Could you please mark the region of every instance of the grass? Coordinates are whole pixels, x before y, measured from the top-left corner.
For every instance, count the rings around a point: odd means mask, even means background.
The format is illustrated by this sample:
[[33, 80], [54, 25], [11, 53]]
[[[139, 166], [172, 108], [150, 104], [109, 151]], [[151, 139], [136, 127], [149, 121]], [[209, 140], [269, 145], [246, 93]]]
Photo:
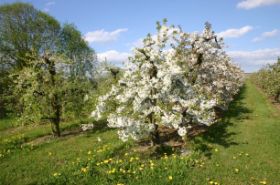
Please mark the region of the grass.
[[0, 119], [0, 131], [5, 130], [9, 128], [15, 127], [14, 126], [13, 121], [15, 120], [11, 118], [6, 118], [4, 119]]
[[99, 129], [89, 132], [76, 135], [71, 135], [56, 139], [52, 139], [35, 145], [26, 145], [22, 147], [9, 148], [10, 145], [3, 145], [4, 139], [10, 139], [15, 135], [24, 134], [30, 141], [42, 135], [33, 133], [47, 133], [45, 126], [27, 129], [20, 129], [13, 133], [13, 128], [0, 131], [2, 151], [0, 161], [0, 184], [83, 184], [115, 185], [120, 184], [130, 185], [187, 184], [199, 185], [210, 184], [240, 185], [247, 184], [263, 184], [280, 185], [280, 179], [280, 111], [275, 109], [266, 98], [251, 82], [247, 81], [244, 87], [231, 105], [223, 120], [219, 123], [210, 127], [208, 132], [191, 141], [192, 155], [183, 157], [176, 154], [163, 154], [159, 156], [152, 156], [148, 153], [139, 152], [133, 142], [123, 143], [117, 138], [116, 131], [105, 128], [101, 123]]

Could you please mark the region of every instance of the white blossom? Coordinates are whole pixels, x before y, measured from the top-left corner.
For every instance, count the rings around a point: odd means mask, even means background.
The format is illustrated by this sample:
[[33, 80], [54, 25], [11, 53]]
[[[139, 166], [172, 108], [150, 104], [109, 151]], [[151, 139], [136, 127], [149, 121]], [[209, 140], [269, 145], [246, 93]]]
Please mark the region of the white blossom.
[[[92, 117], [98, 119], [107, 112], [108, 127], [117, 128], [119, 137], [125, 142], [130, 138], [137, 140], [148, 136], [155, 131], [157, 125], [176, 129], [181, 138], [185, 136], [193, 124], [203, 124], [209, 126], [217, 121], [216, 109], [226, 110], [229, 104], [237, 93], [242, 85], [242, 81], [243, 77], [242, 72], [237, 66], [231, 63], [230, 59], [222, 49], [223, 43], [217, 39], [208, 22], [202, 33], [185, 33], [179, 28], [172, 26], [170, 27], [165, 24], [159, 26], [158, 34], [155, 36], [148, 35], [144, 40], [143, 47], [134, 49], [134, 53], [126, 67], [124, 73], [119, 81], [117, 85], [112, 86], [111, 91], [99, 98], [95, 109], [92, 113]], [[114, 110], [107, 108], [109, 100], [115, 102], [117, 106]]]

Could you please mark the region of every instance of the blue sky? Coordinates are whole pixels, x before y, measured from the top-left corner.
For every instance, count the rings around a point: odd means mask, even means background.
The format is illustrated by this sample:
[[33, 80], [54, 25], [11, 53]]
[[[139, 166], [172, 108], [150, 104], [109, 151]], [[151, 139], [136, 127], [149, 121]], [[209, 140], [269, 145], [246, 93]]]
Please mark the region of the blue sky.
[[[74, 23], [89, 42], [91, 47], [97, 52], [100, 59], [106, 58], [113, 63], [119, 65], [121, 61], [125, 60], [131, 52], [131, 48], [136, 45], [148, 33], [155, 33], [155, 22], [167, 18], [170, 24], [181, 25], [185, 32], [202, 31], [205, 21], [209, 21], [212, 25], [215, 32], [225, 37], [226, 49], [233, 60], [241, 66], [247, 72], [255, 71], [265, 64], [275, 62], [277, 57], [280, 56], [280, 0], [133, 0], [46, 0], [22, 0], [22, 2], [28, 2], [32, 4], [37, 8], [50, 14], [63, 23]], [[1, 0], [0, 4], [16, 2], [13, 0]]]

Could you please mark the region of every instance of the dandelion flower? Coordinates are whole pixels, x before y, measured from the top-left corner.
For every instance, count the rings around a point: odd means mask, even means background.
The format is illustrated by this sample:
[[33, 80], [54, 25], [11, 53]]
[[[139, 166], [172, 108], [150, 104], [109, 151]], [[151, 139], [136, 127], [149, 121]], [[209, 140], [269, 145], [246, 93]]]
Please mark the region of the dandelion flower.
[[265, 185], [267, 184], [266, 180], [262, 180], [264, 181], [260, 181], [259, 183]]
[[82, 169], [81, 167], [81, 171], [84, 173], [85, 173], [89, 170], [88, 169], [83, 167]]
[[60, 175], [61, 174], [56, 172], [52, 174], [54, 175], [52, 176], [56, 177]]
[[168, 180], [171, 180], [169, 181], [173, 180], [173, 177], [172, 176], [168, 176]]

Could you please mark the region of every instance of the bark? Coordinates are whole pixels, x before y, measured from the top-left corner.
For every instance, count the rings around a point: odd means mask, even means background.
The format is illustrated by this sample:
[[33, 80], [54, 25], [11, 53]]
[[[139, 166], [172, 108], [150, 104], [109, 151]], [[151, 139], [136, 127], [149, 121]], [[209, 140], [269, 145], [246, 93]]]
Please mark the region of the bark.
[[155, 113], [151, 113], [149, 116], [150, 122], [151, 123], [154, 125], [154, 130], [151, 134], [152, 145], [154, 146], [156, 145], [160, 145], [161, 143], [159, 131], [159, 127], [155, 122], [153, 114]]
[[279, 90], [276, 94], [275, 98], [274, 98], [277, 103], [279, 103], [280, 101], [280, 92]]
[[[61, 113], [61, 107], [58, 93], [55, 91], [51, 91], [50, 97], [50, 102], [53, 114], [51, 117], [52, 130], [54, 135], [60, 137], [61, 135], [60, 129]], [[48, 71], [50, 75], [50, 85], [52, 89], [56, 89], [56, 83], [55, 78], [56, 74], [56, 70], [54, 61], [50, 60], [49, 58], [45, 56], [44, 59], [46, 64], [48, 64]]]

